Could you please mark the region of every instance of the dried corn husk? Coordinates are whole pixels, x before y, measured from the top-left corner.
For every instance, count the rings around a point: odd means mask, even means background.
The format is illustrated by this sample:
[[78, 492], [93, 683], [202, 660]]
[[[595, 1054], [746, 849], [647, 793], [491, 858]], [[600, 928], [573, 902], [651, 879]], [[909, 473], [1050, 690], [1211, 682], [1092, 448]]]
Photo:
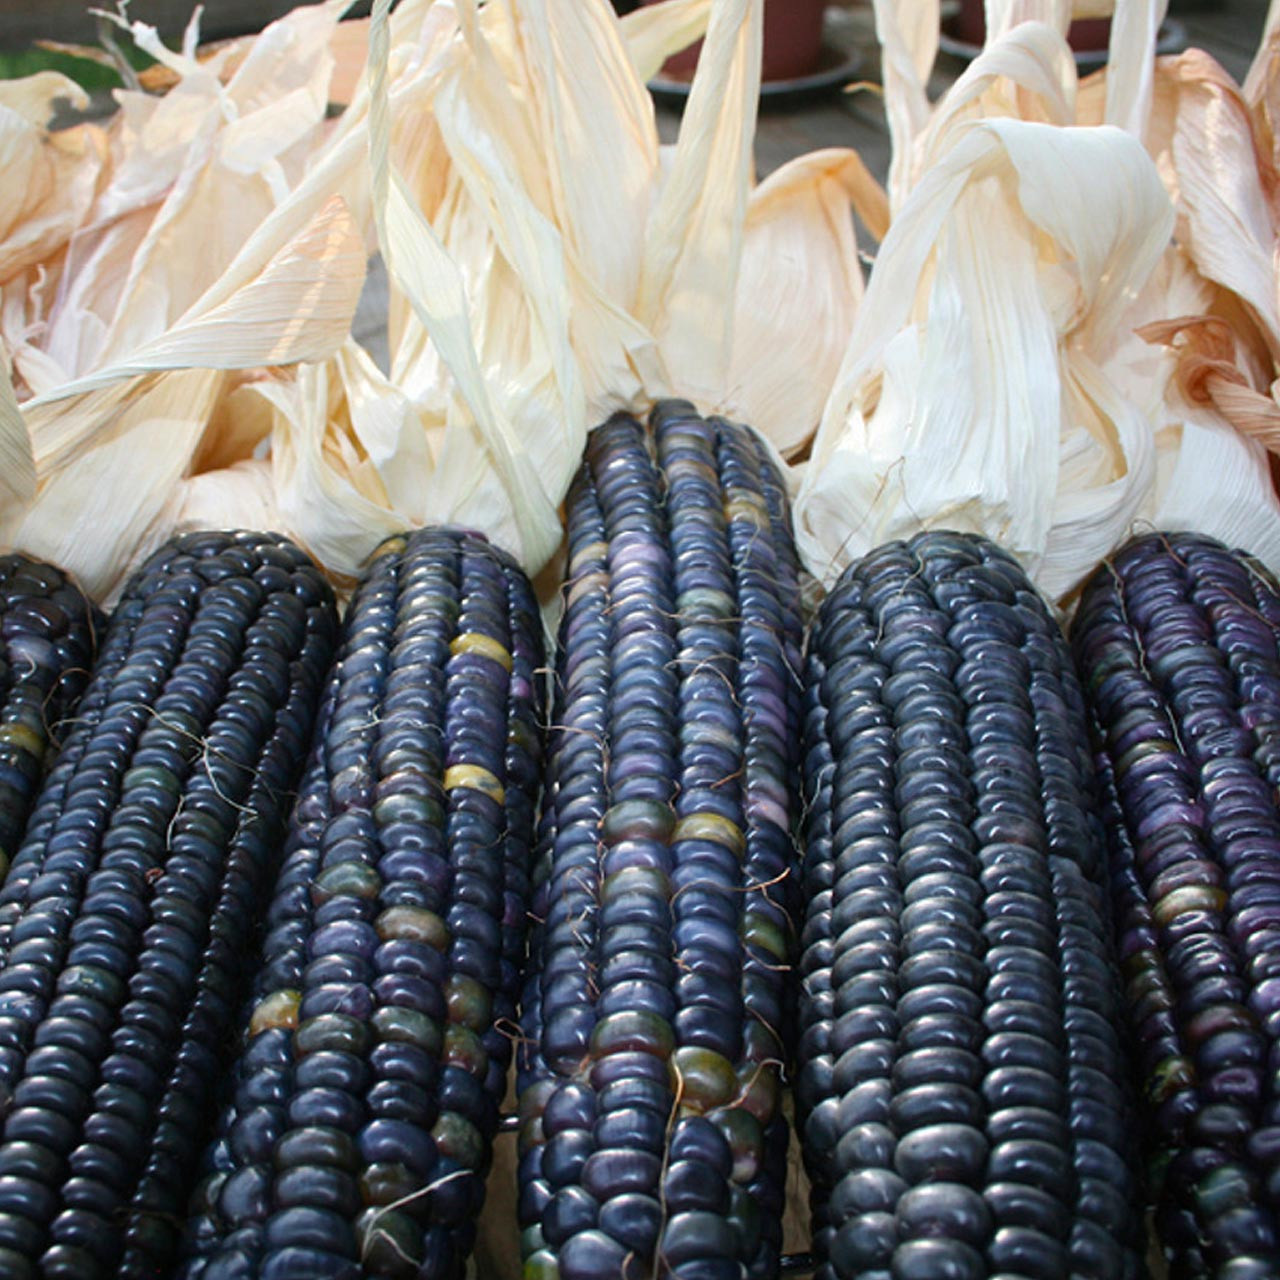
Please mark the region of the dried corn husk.
[[[851, 209], [877, 234], [887, 221], [883, 194], [851, 151], [808, 156], [754, 189], [750, 146], [759, 86], [760, 0], [669, 0], [619, 22], [605, 0], [408, 1], [364, 24], [340, 23], [344, 0], [333, 0], [286, 17], [255, 39], [199, 51], [194, 24], [175, 53], [141, 23], [129, 27], [172, 84], [164, 98], [123, 92], [89, 208], [67, 229], [62, 257], [36, 263], [0, 296], [0, 329], [10, 354], [39, 478], [34, 503], [0, 514], [5, 535], [65, 556], [95, 592], [108, 593], [127, 569], [126, 545], [144, 550], [178, 521], [206, 516], [214, 493], [230, 513], [271, 511], [341, 579], [352, 576], [382, 530], [411, 521], [456, 520], [483, 528], [537, 570], [559, 545], [558, 509], [590, 424], [615, 408], [674, 393], [759, 421], [784, 450], [802, 450], [814, 429], [862, 292]], [[390, 369], [384, 374], [347, 339], [361, 245], [381, 248], [390, 272]], [[644, 79], [671, 53], [705, 33], [707, 41], [677, 144], [661, 147]], [[136, 509], [112, 521], [85, 499], [95, 471], [130, 439], [149, 446]], [[187, 369], [206, 370], [186, 417], [163, 380]], [[108, 524], [95, 546], [84, 538], [80, 508]], [[372, 79], [353, 83], [349, 68], [368, 44]], [[351, 99], [338, 121], [325, 121], [333, 99]], [[289, 339], [271, 344], [259, 336], [266, 321]], [[804, 355], [810, 374], [798, 384], [792, 370]], [[818, 320], [823, 341], [805, 339]]]
[[[178, 78], [167, 96], [120, 92], [120, 110], [108, 128], [73, 130], [58, 159], [76, 147], [74, 168], [61, 178], [62, 202], [41, 259], [16, 259], [20, 269], [0, 282], [0, 326], [35, 470], [34, 489], [0, 507], [0, 537], [75, 571], [88, 590], [106, 599], [132, 564], [170, 531], [185, 505], [178, 495], [199, 466], [235, 464], [260, 442], [240, 429], [212, 440], [211, 424], [227, 425], [220, 400], [239, 383], [231, 371], [323, 358], [346, 339], [363, 280], [366, 253], [363, 232], [340, 193], [286, 209], [287, 198], [325, 137], [330, 37], [345, 4], [332, 1], [291, 14], [244, 47], [197, 59], [194, 22], [179, 53], [165, 49], [152, 29], [133, 23], [133, 38]], [[10, 226], [0, 257], [29, 245], [37, 217]], [[42, 100], [30, 82], [20, 82], [32, 104]]]
[[721, 405], [765, 434], [787, 456], [806, 447], [839, 367], [865, 289], [850, 208], [851, 203], [876, 239], [883, 238], [889, 222], [885, 194], [854, 151], [831, 149], [803, 155], [769, 176], [751, 195], [745, 225], [742, 257], [734, 298], [730, 368]]
[[102, 177], [106, 148], [105, 134], [97, 126], [85, 125], [51, 134], [46, 127], [59, 99], [82, 107], [88, 98], [74, 82], [50, 71], [18, 80], [0, 82], [0, 170], [5, 176], [6, 199], [0, 206], [0, 285], [61, 250], [85, 219]]
[[895, 218], [878, 260], [797, 501], [801, 546], [811, 567], [827, 577], [881, 541], [933, 525], [981, 530], [1026, 559], [1050, 593], [1060, 594], [1091, 569], [1136, 514], [1153, 468], [1152, 448], [1136, 410], [1119, 395], [1094, 356], [1121, 307], [1143, 282], [1164, 248], [1173, 218], [1157, 176], [1140, 146], [1119, 131], [1063, 129], [1039, 123], [994, 120], [968, 126], [946, 157], [929, 169]]
[[[813, 429], [862, 285], [849, 210], [856, 203], [873, 229], [884, 225], [883, 195], [852, 152], [836, 151], [811, 158], [752, 191], [750, 141], [758, 83], [759, 0], [660, 4], [622, 24], [602, 0], [504, 0], [481, 7], [468, 2], [375, 7], [370, 36], [372, 80], [358, 92], [339, 129], [367, 137], [373, 162], [372, 215], [390, 279], [388, 375], [346, 353], [294, 382], [255, 382], [244, 394], [270, 399], [271, 439], [291, 442], [274, 472], [281, 509], [292, 528], [338, 577], [353, 574], [387, 520], [453, 520], [482, 528], [536, 571], [560, 544], [558, 505], [576, 468], [588, 427], [617, 407], [677, 391], [712, 407], [752, 413], [786, 447], [799, 447]], [[641, 74], [703, 29], [711, 24], [678, 143], [662, 149]], [[823, 280], [819, 315], [831, 321], [818, 373], [787, 406], [779, 347], [794, 349], [815, 318], [811, 292]], [[349, 472], [367, 446], [352, 436], [352, 403], [400, 425], [373, 466], [381, 489], [360, 488]], [[404, 66], [425, 67], [407, 130]], [[407, 470], [419, 478], [408, 506], [393, 478]], [[775, 309], [751, 305], [753, 286], [785, 301]]]
[[[988, 47], [936, 106], [923, 96], [935, 44], [901, 5], [877, 5], [878, 28], [898, 55], [886, 75], [890, 120], [896, 123], [891, 222], [801, 489], [798, 508], [802, 545], [815, 572], [827, 576], [883, 538], [945, 523], [981, 530], [1017, 551], [1047, 593], [1065, 599], [1084, 575], [1137, 525], [1172, 521], [1235, 541], [1280, 566], [1280, 514], [1262, 450], [1240, 434], [1275, 426], [1259, 395], [1257, 339], [1233, 323], [1255, 311], [1265, 329], [1277, 281], [1261, 255], [1233, 251], [1245, 229], [1268, 225], [1250, 133], [1199, 55], [1157, 65], [1152, 53], [1163, 4], [1118, 3], [1108, 72], [1080, 86], [1062, 35], [1072, 13], [1062, 4], [1026, 2], [988, 8]], [[1206, 147], [1208, 112], [1226, 138]], [[1176, 223], [1160, 177], [1176, 201], [1179, 247], [1169, 241]], [[1142, 350], [1151, 341], [1176, 342], [1178, 351]], [[1214, 252], [1198, 253], [1197, 241], [1216, 236]]]

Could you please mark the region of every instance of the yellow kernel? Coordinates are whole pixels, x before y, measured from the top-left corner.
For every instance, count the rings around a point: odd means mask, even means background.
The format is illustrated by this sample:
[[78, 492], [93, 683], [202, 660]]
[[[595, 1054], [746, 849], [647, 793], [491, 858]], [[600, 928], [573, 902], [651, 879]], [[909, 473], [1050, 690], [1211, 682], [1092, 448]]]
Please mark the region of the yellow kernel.
[[40, 734], [29, 726], [18, 722], [0, 725], [0, 744], [10, 746], [38, 758], [43, 757], [47, 744]]
[[444, 785], [446, 792], [458, 788], [469, 788], [482, 791], [500, 805], [505, 802], [505, 790], [495, 775], [481, 766], [470, 764], [460, 764], [449, 767], [445, 772]]
[[582, 565], [596, 561], [607, 562], [608, 554], [608, 543], [599, 539], [580, 547], [569, 560], [567, 578], [572, 579], [581, 569]]
[[687, 814], [678, 820], [671, 841], [694, 839], [714, 841], [727, 847], [740, 857], [745, 850], [746, 844], [745, 836], [740, 827], [718, 812]]
[[284, 989], [269, 994], [257, 1003], [252, 1014], [250, 1024], [250, 1035], [257, 1035], [269, 1029], [284, 1028], [290, 1030], [296, 1030], [298, 1023], [298, 1014], [301, 998], [301, 992], [295, 989]]
[[608, 573], [601, 571], [593, 571], [575, 577], [567, 584], [569, 588], [566, 597], [566, 608], [571, 606], [584, 596], [594, 591], [607, 589], [609, 580]]
[[725, 519], [731, 522], [737, 520], [755, 524], [759, 529], [766, 530], [770, 527], [769, 511], [762, 496], [751, 494], [745, 491], [732, 491], [732, 496], [727, 496], [724, 506]]
[[1223, 889], [1209, 885], [1184, 885], [1165, 894], [1155, 905], [1153, 913], [1158, 924], [1166, 927], [1172, 924], [1183, 912], [1198, 912], [1219, 913], [1227, 906], [1228, 896]]
[[486, 657], [502, 666], [509, 673], [512, 668], [512, 658], [510, 652], [496, 640], [481, 632], [465, 632], [458, 635], [451, 642], [450, 649], [451, 655], [472, 654]]
[[450, 934], [447, 924], [441, 917], [425, 908], [402, 904], [386, 908], [375, 921], [375, 928], [381, 940], [406, 939], [427, 944], [442, 952], [449, 946]]

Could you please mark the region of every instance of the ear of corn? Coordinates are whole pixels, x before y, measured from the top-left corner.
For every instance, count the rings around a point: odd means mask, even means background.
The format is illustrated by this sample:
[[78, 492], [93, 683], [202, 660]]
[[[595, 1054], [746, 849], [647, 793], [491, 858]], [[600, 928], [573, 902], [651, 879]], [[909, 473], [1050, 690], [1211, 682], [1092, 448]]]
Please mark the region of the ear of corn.
[[63, 720], [72, 714], [86, 684], [96, 647], [105, 623], [99, 611], [61, 570], [15, 552], [0, 557], [0, 878], [18, 846], [47, 765], [64, 730]]
[[751, 433], [670, 402], [654, 412], [651, 432], [620, 414], [594, 432], [568, 502], [569, 565], [534, 902], [535, 929], [523, 1002], [519, 1211], [528, 1276], [580, 1280], [672, 1276], [713, 1280], [774, 1274], [780, 1242], [781, 1177], [787, 1130], [778, 1105], [787, 1026], [786, 994], [795, 901], [792, 783], [798, 733], [798, 584], [785, 500], [772, 464]]
[[231, 1098], [188, 1231], [187, 1277], [449, 1277], [460, 1275], [474, 1235], [510, 1055], [539, 773], [541, 624], [531, 587], [515, 563], [476, 534], [432, 529], [389, 540], [375, 554], [349, 609], [313, 755], [290, 829], [289, 852], [270, 908], [265, 952]]
[[811, 640], [807, 674], [805, 774], [808, 800], [798, 1105], [811, 1180], [819, 1276], [982, 1280], [990, 1275], [1118, 1280], [1137, 1275], [1137, 1228], [1122, 1050], [1115, 1028], [1120, 986], [1109, 948], [1101, 843], [1081, 697], [1063, 637], [1014, 560], [967, 534], [930, 533], [879, 548], [846, 572], [825, 602]]
[[1073, 643], [1095, 721], [1099, 765], [1109, 795], [1113, 895], [1131, 1025], [1141, 1065], [1158, 1229], [1174, 1275], [1244, 1278], [1280, 1275], [1280, 913], [1280, 595], [1274, 582], [1250, 559], [1196, 534], [1170, 534], [1135, 540], [1087, 583], [1073, 627]]
[[205, 1131], [205, 1104], [232, 1024], [259, 893], [277, 862], [288, 800], [304, 755], [337, 627], [331, 592], [298, 549], [274, 536], [204, 533], [179, 538], [151, 558], [132, 580], [112, 619], [80, 711], [46, 782], [0, 898], [0, 1085], [5, 1104], [0, 1143], [0, 1274], [13, 1279], [144, 1274], [118, 1265], [125, 1253], [146, 1255], [148, 1275], [162, 1265], [173, 1233], [165, 1214], [180, 1204], [190, 1182], [190, 1153]]

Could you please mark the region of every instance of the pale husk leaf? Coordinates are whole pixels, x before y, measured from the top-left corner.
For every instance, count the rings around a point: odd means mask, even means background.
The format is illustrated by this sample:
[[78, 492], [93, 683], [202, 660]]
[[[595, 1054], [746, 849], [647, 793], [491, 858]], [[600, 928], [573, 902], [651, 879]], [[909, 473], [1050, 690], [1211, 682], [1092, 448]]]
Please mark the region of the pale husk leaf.
[[1280, 229], [1280, 184], [1271, 161], [1254, 138], [1250, 109], [1228, 73], [1204, 52], [1191, 49], [1177, 58], [1161, 60], [1158, 77], [1161, 122], [1153, 142], [1156, 158], [1168, 180], [1178, 213], [1178, 239], [1201, 275], [1229, 289], [1248, 305], [1264, 332], [1274, 358], [1280, 357], [1280, 304], [1276, 260]]
[[884, 86], [886, 114], [892, 148], [888, 187], [891, 208], [896, 212], [904, 202], [912, 184], [913, 158], [916, 140], [930, 122], [930, 105], [927, 92], [928, 78], [937, 56], [940, 18], [940, 0], [874, 0], [876, 32], [881, 48], [881, 73]]
[[225, 86], [219, 78], [220, 60], [197, 61], [193, 48], [180, 54], [166, 49], [146, 24], [128, 24], [135, 41], [181, 74], [181, 81], [164, 97], [122, 91], [119, 117], [112, 127], [112, 176], [71, 250], [67, 284], [51, 313], [45, 349], [73, 377], [121, 360], [189, 313], [221, 273], [234, 272], [235, 262], [302, 175], [308, 158], [322, 137], [332, 61], [328, 45], [344, 4], [331, 1], [295, 10], [263, 30]]
[[175, 532], [222, 528], [280, 531], [285, 527], [279, 508], [270, 460], [252, 459], [238, 461], [227, 467], [198, 473], [181, 481], [176, 487], [167, 521]]
[[[505, 531], [513, 524], [518, 536], [498, 539], [534, 571], [550, 557], [561, 539], [555, 499], [549, 496], [512, 426], [490, 395], [471, 334], [466, 292], [461, 273], [398, 175], [389, 152], [388, 97], [386, 75], [388, 52], [387, 0], [378, 0], [374, 8], [370, 42], [371, 121], [370, 142], [375, 217], [389, 274], [406, 297], [453, 378], [461, 405], [465, 406], [477, 436], [484, 442], [488, 469], [498, 476], [506, 501], [491, 513], [479, 509], [477, 527], [492, 530], [495, 522]], [[532, 299], [544, 323], [555, 332], [561, 322], [562, 305], [545, 225], [531, 216], [522, 225], [518, 214], [530, 212], [512, 185], [492, 167], [488, 169], [499, 193], [519, 201], [517, 207], [505, 209], [512, 244], [525, 267], [546, 287]], [[573, 365], [560, 355], [554, 369], [572, 421], [573, 410], [584, 423], [584, 405], [574, 403]], [[446, 485], [452, 500], [463, 496], [454, 485]]]
[[1167, 0], [1129, 0], [1114, 6], [1108, 51], [1105, 122], [1122, 129], [1141, 139], [1145, 136], [1151, 103], [1157, 40], [1167, 7]]
[[666, 60], [705, 35], [712, 7], [712, 0], [662, 0], [662, 2], [637, 8], [622, 18], [620, 25], [630, 59], [641, 82], [647, 82], [657, 74]]
[[105, 135], [98, 126], [86, 125], [53, 133], [47, 127], [59, 98], [81, 107], [87, 100], [82, 90], [68, 79], [51, 71], [20, 79], [0, 82], [0, 171], [4, 176], [5, 199], [0, 202], [0, 284], [38, 263], [63, 247], [86, 216], [102, 177], [106, 153]]
[[648, 226], [636, 317], [657, 338], [671, 381], [670, 388], [650, 388], [650, 392], [672, 391], [698, 401], [715, 403], [727, 385], [732, 343], [732, 308], [752, 174], [752, 147], [760, 85], [762, 0], [727, 0], [715, 5], [673, 155]]
[[805, 154], [774, 172], [751, 193], [734, 305], [732, 352], [724, 409], [752, 424], [786, 455], [800, 450], [813, 435], [842, 358], [863, 292], [863, 278], [850, 207], [852, 203], [873, 235], [883, 236], [889, 223], [886, 197], [855, 151], [830, 149]]
[[1165, 248], [1173, 216], [1152, 164], [1135, 141], [1115, 129], [1067, 129], [1022, 121], [995, 120], [969, 126], [949, 153], [927, 170], [892, 225], [881, 250], [801, 488], [797, 512], [799, 541], [811, 569], [826, 579], [880, 541], [939, 524], [982, 531], [1021, 556], [1053, 594], [1062, 594], [1096, 563], [1095, 547], [1076, 546], [1068, 534], [1087, 526], [1101, 542], [1119, 537], [1151, 482], [1152, 452], [1137, 414], [1110, 385], [1097, 354]]
[[37, 441], [42, 463], [74, 449], [87, 422], [74, 422], [65, 402], [119, 381], [159, 371], [195, 367], [226, 369], [278, 364], [320, 358], [337, 348], [347, 335], [363, 281], [365, 260], [359, 235], [340, 197], [334, 197], [304, 229], [253, 272], [246, 266], [233, 277], [220, 279], [187, 315], [121, 361], [61, 385], [26, 403], [27, 412], [61, 402], [66, 419]]
[[[7, 513], [27, 504], [34, 495], [36, 486], [36, 470], [31, 440], [13, 389], [7, 357], [0, 347], [0, 513]], [[0, 515], [0, 533], [4, 530], [5, 519]]]
[[210, 369], [183, 369], [90, 391], [72, 400], [26, 409], [28, 425], [37, 443], [48, 432], [51, 418], [71, 412], [92, 423], [74, 454], [47, 475], [42, 470], [38, 494], [16, 523], [11, 539], [16, 548], [46, 559], [73, 573], [93, 598], [108, 601], [130, 569], [164, 539], [170, 529], [162, 519], [176, 486], [185, 474], [223, 377]]

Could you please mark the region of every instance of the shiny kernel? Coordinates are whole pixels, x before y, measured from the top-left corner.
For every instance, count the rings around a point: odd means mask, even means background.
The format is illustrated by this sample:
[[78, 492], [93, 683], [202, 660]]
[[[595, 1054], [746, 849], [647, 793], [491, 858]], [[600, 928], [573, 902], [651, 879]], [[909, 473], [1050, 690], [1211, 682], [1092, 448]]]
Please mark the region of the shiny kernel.
[[1248, 1207], [1252, 1203], [1256, 1193], [1250, 1179], [1240, 1165], [1232, 1163], [1210, 1171], [1198, 1180], [1194, 1188], [1197, 1212], [1204, 1214], [1205, 1221], [1212, 1221], [1224, 1213], [1234, 1208]]
[[737, 1095], [738, 1083], [734, 1068], [727, 1058], [712, 1050], [693, 1046], [682, 1046], [673, 1054], [673, 1066], [679, 1081], [679, 1095], [682, 1104], [697, 1111], [705, 1111], [728, 1103]]
[[708, 1117], [719, 1129], [729, 1144], [733, 1157], [732, 1180], [744, 1186], [758, 1176], [763, 1156], [764, 1141], [763, 1130], [756, 1118], [740, 1107], [727, 1107], [712, 1111]]
[[1195, 1087], [1197, 1080], [1195, 1068], [1186, 1056], [1178, 1055], [1164, 1058], [1153, 1071], [1148, 1082], [1147, 1091], [1149, 1096], [1154, 1103], [1160, 1103], [1182, 1090]]
[[509, 651], [495, 639], [481, 632], [465, 632], [459, 634], [451, 641], [450, 648], [451, 655], [470, 654], [486, 657], [499, 664], [509, 673], [512, 668], [512, 657]]
[[741, 937], [745, 945], [757, 947], [782, 962], [786, 962], [788, 951], [787, 940], [782, 930], [773, 921], [754, 914], [746, 914], [741, 927]]
[[440, 916], [424, 908], [405, 905], [389, 907], [380, 914], [375, 922], [376, 933], [383, 941], [406, 940], [423, 943], [441, 951], [447, 950], [451, 936], [447, 924]]
[[601, 835], [604, 842], [611, 845], [626, 839], [650, 839], [667, 842], [675, 826], [675, 816], [670, 806], [658, 801], [643, 799], [631, 799], [613, 805], [604, 815], [601, 822]]
[[718, 813], [695, 813], [685, 815], [677, 821], [672, 837], [673, 842], [684, 840], [704, 840], [716, 842], [728, 848], [737, 856], [741, 856], [746, 848], [745, 834], [738, 825]]
[[716, 620], [730, 620], [737, 614], [737, 605], [733, 597], [726, 592], [707, 587], [699, 587], [682, 592], [676, 599], [676, 609], [679, 614], [691, 616], [704, 617], [709, 615]]
[[444, 1045], [442, 1059], [445, 1065], [458, 1067], [477, 1077], [483, 1077], [488, 1065], [488, 1055], [479, 1036], [469, 1028], [452, 1023], [445, 1028]]
[[505, 803], [505, 790], [495, 775], [481, 766], [470, 764], [461, 764], [448, 767], [444, 776], [444, 787], [447, 792], [457, 788], [469, 788], [481, 791], [500, 805]]
[[382, 887], [382, 880], [375, 868], [354, 860], [349, 860], [326, 868], [317, 875], [312, 885], [312, 900], [317, 905], [321, 905], [336, 896], [351, 896], [368, 900], [376, 899]]
[[382, 1006], [373, 1015], [371, 1022], [372, 1029], [380, 1042], [396, 1042], [413, 1044], [434, 1055], [440, 1052], [442, 1037], [440, 1027], [433, 1019], [417, 1010], [402, 1006]]
[[603, 903], [630, 898], [633, 894], [659, 898], [666, 902], [670, 895], [670, 879], [660, 870], [650, 867], [626, 866], [605, 877], [601, 885], [600, 898]]
[[467, 1027], [474, 1032], [481, 1033], [487, 1029], [490, 1020], [492, 1001], [489, 991], [477, 980], [465, 974], [453, 973], [448, 977], [445, 993], [449, 1022]]
[[478, 1169], [482, 1164], [485, 1153], [485, 1142], [479, 1130], [462, 1116], [455, 1112], [446, 1111], [441, 1114], [432, 1130], [432, 1136], [440, 1153], [469, 1169]]
[[257, 1003], [252, 1014], [249, 1029], [251, 1037], [270, 1029], [281, 1029], [296, 1030], [298, 1023], [298, 1013], [302, 993], [295, 989], [284, 989], [269, 994]]
[[602, 571], [595, 571], [573, 577], [566, 596], [566, 608], [570, 607], [583, 597], [595, 591], [602, 591], [606, 589], [609, 581], [608, 574]]
[[522, 1280], [560, 1280], [560, 1269], [556, 1254], [551, 1250], [544, 1248], [536, 1251], [525, 1260], [522, 1273]]
[[609, 547], [607, 543], [599, 539], [581, 546], [574, 552], [569, 562], [569, 577], [573, 576], [574, 572], [581, 564], [596, 561], [603, 561], [607, 559]]
[[45, 749], [45, 742], [42, 736], [29, 726], [16, 722], [0, 725], [0, 745], [10, 746], [38, 758], [43, 757]]
[[390, 536], [377, 546], [371, 554], [368, 563], [372, 564], [382, 558], [392, 556], [399, 556], [407, 549], [408, 543], [407, 535], [399, 534]]
[[724, 514], [727, 521], [740, 521], [750, 523], [762, 530], [769, 530], [771, 526], [768, 509], [762, 495], [752, 494], [747, 490], [726, 490], [726, 499], [724, 503]]
[[597, 1022], [592, 1034], [590, 1045], [592, 1055], [598, 1057], [617, 1052], [640, 1051], [664, 1058], [668, 1057], [675, 1047], [674, 1034], [670, 1024], [656, 1014], [638, 1009], [629, 1009], [608, 1015]]
[[755, 1116], [762, 1125], [770, 1123], [776, 1114], [780, 1105], [780, 1083], [777, 1070], [769, 1064], [758, 1062], [746, 1062], [738, 1069], [739, 1091], [735, 1104]]
[[422, 1180], [401, 1162], [367, 1164], [359, 1174], [359, 1187], [362, 1200], [367, 1205], [391, 1205], [404, 1200], [421, 1191]]
[[1206, 885], [1186, 885], [1172, 891], [1154, 904], [1153, 913], [1157, 922], [1162, 926], [1168, 926], [1185, 912], [1199, 911], [1220, 912], [1226, 908], [1228, 896], [1223, 889]]
[[421, 1266], [423, 1258], [423, 1232], [420, 1224], [408, 1213], [388, 1206], [366, 1209], [356, 1223], [362, 1265], [368, 1274], [413, 1274], [413, 1269]]

